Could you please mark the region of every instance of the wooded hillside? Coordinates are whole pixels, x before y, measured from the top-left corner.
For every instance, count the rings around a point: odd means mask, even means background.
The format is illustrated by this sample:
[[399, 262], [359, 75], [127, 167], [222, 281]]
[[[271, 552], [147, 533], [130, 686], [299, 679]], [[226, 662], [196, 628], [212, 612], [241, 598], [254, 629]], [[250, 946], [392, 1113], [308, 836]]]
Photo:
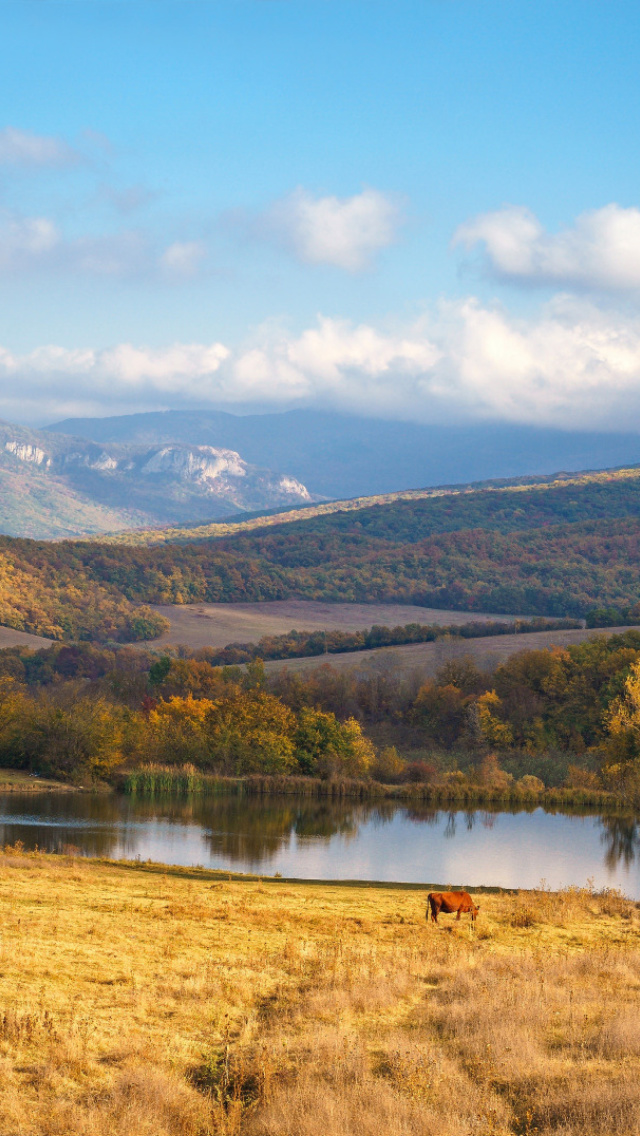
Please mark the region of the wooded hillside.
[[94, 542], [47, 543], [5, 538], [0, 539], [0, 621], [7, 625], [57, 638], [132, 640], [157, 636], [165, 625], [160, 616], [140, 609], [145, 604], [250, 601], [299, 598], [347, 602], [399, 602], [474, 612], [495, 611], [525, 615], [582, 617], [595, 608], [618, 608], [633, 616], [640, 596], [640, 471], [635, 469], [509, 489], [486, 489], [425, 499], [399, 500], [278, 525], [217, 539], [137, 547]]

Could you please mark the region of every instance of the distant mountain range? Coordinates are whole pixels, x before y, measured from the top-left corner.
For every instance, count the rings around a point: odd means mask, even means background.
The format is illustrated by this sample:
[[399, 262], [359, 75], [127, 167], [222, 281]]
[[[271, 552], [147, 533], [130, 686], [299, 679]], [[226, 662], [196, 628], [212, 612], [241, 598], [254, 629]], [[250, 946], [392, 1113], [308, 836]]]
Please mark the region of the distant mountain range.
[[334, 499], [493, 479], [607, 468], [640, 462], [640, 435], [564, 431], [506, 424], [436, 426], [372, 419], [312, 410], [241, 416], [218, 411], [169, 411], [96, 419], [70, 419], [47, 428], [52, 431], [74, 434], [103, 443], [124, 443], [144, 446], [177, 443], [227, 448], [239, 452], [245, 460], [261, 468], [284, 470], [308, 487], [312, 494]]
[[275, 511], [317, 502], [487, 480], [640, 464], [640, 434], [575, 433], [509, 425], [435, 426], [377, 420], [319, 411], [301, 410], [243, 416], [217, 411], [171, 411], [95, 419], [70, 419], [39, 430], [0, 422], [0, 531], [8, 535], [53, 538], [168, 526], [190, 526], [250, 513]]
[[253, 512], [304, 504], [317, 500], [294, 476], [254, 466], [234, 450], [202, 444], [168, 443], [125, 443], [99, 442], [50, 431], [36, 431], [0, 421], [0, 531], [8, 535], [54, 538], [141, 527], [193, 523], [247, 511]]

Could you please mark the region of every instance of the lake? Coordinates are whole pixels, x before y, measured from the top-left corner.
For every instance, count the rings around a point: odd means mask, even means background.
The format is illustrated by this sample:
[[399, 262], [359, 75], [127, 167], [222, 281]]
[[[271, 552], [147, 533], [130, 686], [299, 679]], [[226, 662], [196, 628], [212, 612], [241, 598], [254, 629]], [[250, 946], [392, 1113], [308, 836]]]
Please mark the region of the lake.
[[240, 872], [317, 879], [354, 879], [477, 886], [537, 887], [543, 879], [552, 889], [570, 885], [619, 888], [631, 897], [640, 899], [640, 820], [632, 816], [551, 814], [539, 808], [529, 812], [452, 811], [390, 803], [353, 803], [314, 798], [223, 796], [157, 798], [83, 794], [13, 793], [0, 796], [0, 845], [22, 842], [25, 848], [61, 852], [76, 848], [81, 855], [148, 860]]

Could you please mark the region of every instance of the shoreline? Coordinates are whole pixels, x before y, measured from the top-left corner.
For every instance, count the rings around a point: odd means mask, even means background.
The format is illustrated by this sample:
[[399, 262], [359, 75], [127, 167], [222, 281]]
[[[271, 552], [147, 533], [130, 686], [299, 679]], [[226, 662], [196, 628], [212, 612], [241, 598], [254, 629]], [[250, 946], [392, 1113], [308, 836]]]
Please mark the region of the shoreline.
[[440, 809], [488, 808], [498, 811], [504, 810], [531, 811], [539, 807], [548, 812], [578, 810], [640, 815], [640, 798], [624, 797], [603, 789], [546, 788], [538, 792], [513, 786], [507, 789], [471, 784], [385, 784], [373, 781], [343, 779], [330, 780], [292, 776], [265, 776], [227, 777], [169, 768], [142, 767], [121, 774], [115, 784], [79, 785], [32, 777], [19, 771], [8, 771], [0, 779], [0, 794], [108, 794], [117, 793], [139, 798], [204, 796], [289, 797], [328, 799], [334, 802], [344, 801], [431, 806]]
[[[305, 888], [353, 889], [412, 892], [463, 890], [476, 894], [498, 896], [539, 895], [541, 891], [539, 887], [527, 888], [509, 887], [487, 884], [470, 884], [462, 882], [434, 882], [388, 881], [346, 878], [331, 879], [296, 877], [236, 872], [193, 865], [178, 865], [149, 860], [112, 859], [105, 857], [87, 857], [77, 853], [55, 853], [37, 849], [31, 851], [7, 844], [0, 852], [4, 856], [18, 855], [45, 861], [79, 863], [84, 867], [99, 868], [173, 878], [179, 880], [256, 885], [291, 886]], [[568, 892], [583, 892], [597, 896], [609, 890], [582, 888], [570, 885], [563, 888], [542, 890], [549, 898]], [[640, 910], [640, 900], [631, 900]]]
[[167, 795], [176, 797], [195, 795], [288, 796], [328, 798], [334, 801], [346, 800], [430, 805], [439, 808], [485, 807], [531, 809], [541, 807], [548, 811], [567, 809], [587, 809], [613, 812], [640, 813], [640, 799], [619, 796], [606, 790], [593, 789], [547, 788], [538, 792], [514, 786], [508, 789], [469, 784], [424, 785], [388, 785], [373, 781], [349, 780], [329, 780], [291, 776], [252, 776], [233, 778], [167, 768], [142, 768], [125, 773], [116, 788], [129, 796], [149, 797]]
[[80, 792], [98, 792], [101, 790], [82, 786], [78, 786], [63, 782], [59, 782], [46, 778], [35, 777], [17, 770], [5, 770], [0, 775], [0, 793], [14, 793], [23, 792], [27, 793]]

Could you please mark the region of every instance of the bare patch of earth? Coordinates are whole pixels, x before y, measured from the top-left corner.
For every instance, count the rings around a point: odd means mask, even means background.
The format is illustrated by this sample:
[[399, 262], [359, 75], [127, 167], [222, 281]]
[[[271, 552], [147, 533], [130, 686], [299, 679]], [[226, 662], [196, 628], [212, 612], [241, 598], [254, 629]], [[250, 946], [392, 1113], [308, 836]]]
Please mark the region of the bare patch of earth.
[[221, 648], [233, 642], [244, 643], [257, 642], [262, 636], [285, 634], [294, 629], [301, 631], [336, 630], [351, 632], [368, 629], [375, 625], [392, 627], [415, 622], [422, 624], [458, 625], [474, 621], [503, 620], [508, 622], [518, 617], [510, 615], [462, 612], [398, 604], [370, 604], [328, 603], [300, 600], [248, 603], [175, 605], [153, 605], [153, 609], [171, 622], [171, 630], [145, 646], [185, 645], [195, 649], [206, 646]]

